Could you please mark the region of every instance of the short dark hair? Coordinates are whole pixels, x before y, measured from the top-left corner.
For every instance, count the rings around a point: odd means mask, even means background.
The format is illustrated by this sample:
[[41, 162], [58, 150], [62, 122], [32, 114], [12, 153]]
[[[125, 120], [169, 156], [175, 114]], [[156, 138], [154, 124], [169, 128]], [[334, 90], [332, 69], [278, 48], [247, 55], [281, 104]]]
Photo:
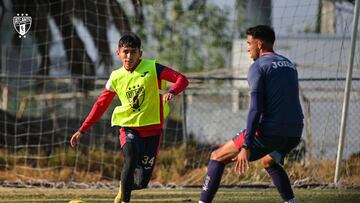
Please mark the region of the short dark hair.
[[275, 34], [274, 29], [267, 25], [256, 25], [258, 26], [251, 27], [246, 30], [246, 34], [249, 35], [253, 36], [253, 38], [262, 40], [269, 43], [274, 44], [275, 40]]
[[119, 49], [120, 47], [124, 47], [139, 48], [140, 50], [141, 46], [141, 41], [139, 37], [136, 34], [129, 32], [124, 34], [123, 35], [120, 39], [118, 45]]

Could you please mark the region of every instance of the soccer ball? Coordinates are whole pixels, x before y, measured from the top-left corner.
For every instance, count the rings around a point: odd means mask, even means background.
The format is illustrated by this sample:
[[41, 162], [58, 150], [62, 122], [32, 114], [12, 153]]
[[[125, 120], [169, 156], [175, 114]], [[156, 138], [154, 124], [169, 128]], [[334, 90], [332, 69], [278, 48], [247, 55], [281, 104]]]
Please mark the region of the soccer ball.
[[86, 203], [84, 201], [80, 200], [72, 200], [68, 203]]

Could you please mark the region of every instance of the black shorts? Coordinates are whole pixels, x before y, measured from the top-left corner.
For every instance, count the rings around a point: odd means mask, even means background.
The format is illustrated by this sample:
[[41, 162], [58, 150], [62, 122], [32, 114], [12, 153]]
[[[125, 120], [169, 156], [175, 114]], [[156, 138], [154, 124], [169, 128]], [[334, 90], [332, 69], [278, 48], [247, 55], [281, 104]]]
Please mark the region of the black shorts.
[[[254, 161], [260, 159], [268, 154], [278, 163], [283, 164], [285, 156], [294, 148], [298, 145], [301, 139], [300, 135], [295, 137], [279, 136], [275, 136], [267, 134], [263, 132], [258, 132], [254, 138], [252, 145], [250, 147], [250, 161]], [[244, 142], [246, 134], [246, 130], [244, 129], [235, 135], [232, 140], [235, 146], [240, 150]]]
[[145, 173], [147, 171], [151, 172], [153, 170], [156, 160], [157, 160], [158, 152], [160, 148], [162, 134], [145, 137], [140, 137], [138, 131], [127, 128], [123, 128], [125, 129], [120, 131], [120, 138], [121, 146], [122, 148], [125, 144], [130, 142], [135, 144], [138, 145], [139, 152], [139, 160], [137, 166], [143, 168]]

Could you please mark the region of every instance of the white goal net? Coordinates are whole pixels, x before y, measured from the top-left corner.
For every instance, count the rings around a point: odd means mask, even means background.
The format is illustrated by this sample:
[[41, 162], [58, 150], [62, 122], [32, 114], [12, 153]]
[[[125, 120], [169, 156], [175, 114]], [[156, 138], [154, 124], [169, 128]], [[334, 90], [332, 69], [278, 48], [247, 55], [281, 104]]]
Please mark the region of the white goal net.
[[[117, 184], [120, 178], [123, 159], [119, 143], [119, 129], [109, 127], [112, 110], [120, 103], [116, 98], [102, 117], [81, 140], [77, 150], [71, 149], [69, 143], [71, 135], [78, 130], [104, 87], [111, 71], [120, 67], [121, 63], [115, 54], [120, 36], [127, 31], [133, 31], [142, 38], [143, 58], [155, 58], [161, 63], [184, 73], [190, 80], [190, 87], [170, 104], [171, 112], [165, 123], [164, 135], [152, 183], [187, 185], [198, 185], [202, 183], [210, 152], [229, 139], [239, 130], [245, 127], [248, 106], [247, 71], [251, 62], [246, 49], [245, 29], [256, 24], [270, 24], [277, 34], [275, 51], [288, 57], [297, 65], [300, 82], [300, 93], [305, 117], [304, 122], [303, 142], [290, 155], [285, 164], [289, 171], [291, 182], [298, 184], [327, 184], [333, 181], [347, 66], [349, 58], [354, 1], [273, 0], [260, 1], [235, 0], [227, 1], [212, 0], [160, 1], [140, 0], [128, 1], [122, 0], [50, 1], [2, 0], [1, 11], [0, 142], [0, 184], [46, 184], [56, 187], [62, 183], [86, 183]], [[355, 55], [350, 103], [342, 166], [341, 181], [348, 184], [360, 184], [360, 139], [358, 135], [360, 128], [360, 46], [358, 33]], [[227, 167], [222, 184], [227, 186], [245, 183], [270, 184], [270, 180], [259, 164], [254, 163], [249, 174], [239, 177], [234, 174], [231, 166]]]

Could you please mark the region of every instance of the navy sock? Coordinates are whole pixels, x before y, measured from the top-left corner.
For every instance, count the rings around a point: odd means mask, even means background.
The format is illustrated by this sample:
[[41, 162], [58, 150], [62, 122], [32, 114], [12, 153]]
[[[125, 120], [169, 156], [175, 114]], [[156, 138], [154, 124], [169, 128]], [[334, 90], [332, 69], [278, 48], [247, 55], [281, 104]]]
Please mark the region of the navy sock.
[[276, 163], [276, 164], [273, 165], [267, 168], [266, 169], [267, 173], [271, 176], [273, 183], [277, 189], [280, 194], [280, 195], [284, 201], [287, 201], [295, 197], [291, 187], [290, 181], [287, 174], [283, 168], [283, 167]]
[[205, 203], [210, 203], [213, 199], [219, 187], [222, 176], [224, 170], [225, 164], [222, 163], [214, 160], [210, 160], [208, 166], [208, 170], [206, 175], [205, 178], [200, 197], [200, 201], [204, 202]]

